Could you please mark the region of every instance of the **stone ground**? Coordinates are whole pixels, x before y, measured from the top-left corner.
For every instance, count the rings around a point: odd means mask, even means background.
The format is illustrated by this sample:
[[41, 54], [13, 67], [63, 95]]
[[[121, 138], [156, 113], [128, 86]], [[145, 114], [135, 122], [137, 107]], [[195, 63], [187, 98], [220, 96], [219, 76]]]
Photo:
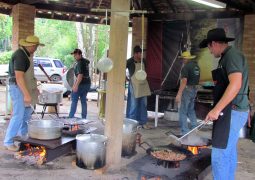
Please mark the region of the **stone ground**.
[[[80, 168], [75, 165], [75, 153], [71, 153], [68, 155], [57, 158], [53, 161], [40, 166], [30, 165], [25, 164], [14, 158], [14, 153], [7, 151], [0, 147], [0, 179], [7, 180], [54, 180], [59, 179], [90, 180], [139, 180], [139, 173], [127, 167], [128, 164], [145, 156], [146, 154], [145, 150], [138, 146], [136, 148], [137, 154], [130, 158], [122, 158], [120, 168], [116, 170], [108, 170], [103, 174], [98, 170], [87, 170]], [[251, 180], [255, 179], [255, 144], [251, 141], [247, 139], [241, 139], [238, 144], [239, 154], [238, 167], [236, 177], [237, 180], [242, 179]], [[160, 117], [158, 127], [150, 130], [140, 130], [142, 137], [142, 141], [146, 142], [152, 146], [163, 145], [168, 144], [173, 140], [167, 136], [169, 130], [177, 132], [176, 122], [170, 121]], [[0, 85], [0, 102], [1, 106], [0, 113], [0, 144], [3, 144], [3, 139], [8, 122], [4, 120], [5, 114], [5, 87]], [[96, 101], [97, 97], [97, 93], [89, 93], [88, 110], [88, 115], [87, 119], [91, 119], [96, 120], [101, 123], [98, 117], [98, 110]], [[69, 111], [70, 103], [69, 99], [64, 97], [62, 106], [60, 106], [60, 116], [67, 116]], [[200, 133], [205, 136], [207, 136], [211, 129], [210, 127]], [[154, 125], [153, 113], [150, 113], [149, 124]], [[209, 180], [213, 179], [210, 172], [204, 179]], [[42, 108], [41, 106], [37, 106], [37, 112], [40, 113]], [[80, 116], [80, 106], [79, 104], [77, 116]], [[50, 117], [46, 114], [45, 119]], [[32, 119], [36, 119], [35, 114]]]

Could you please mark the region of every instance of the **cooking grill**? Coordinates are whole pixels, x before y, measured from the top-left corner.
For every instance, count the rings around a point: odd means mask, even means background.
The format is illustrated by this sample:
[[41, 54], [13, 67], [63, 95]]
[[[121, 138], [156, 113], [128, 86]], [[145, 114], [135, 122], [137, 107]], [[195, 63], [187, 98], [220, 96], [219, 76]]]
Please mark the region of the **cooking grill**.
[[90, 133], [91, 131], [91, 129], [86, 125], [88, 124], [92, 122], [94, 122], [93, 121], [77, 118], [70, 118], [62, 117], [57, 120], [60, 121], [64, 123], [64, 127], [62, 131], [62, 135], [67, 136], [75, 137], [78, 134], [83, 134]]
[[75, 138], [71, 137], [62, 137], [58, 139], [50, 140], [43, 140], [33, 139], [28, 137], [24, 138], [18, 136], [14, 138], [15, 141], [19, 141], [21, 143], [20, 146], [20, 151], [25, 151], [26, 149], [26, 144], [28, 144], [32, 146], [33, 147], [42, 146], [44, 147], [46, 151], [45, 162], [43, 162], [43, 163], [51, 161], [63, 155], [65, 155], [71, 152], [72, 152], [73, 149], [75, 149], [75, 145], [76, 143]]

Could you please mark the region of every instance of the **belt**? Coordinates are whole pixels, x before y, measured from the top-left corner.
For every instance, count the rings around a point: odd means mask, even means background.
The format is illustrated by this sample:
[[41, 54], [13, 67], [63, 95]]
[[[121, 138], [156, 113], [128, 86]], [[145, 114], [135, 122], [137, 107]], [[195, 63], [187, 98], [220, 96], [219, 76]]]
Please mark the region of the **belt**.
[[15, 82], [9, 82], [9, 85], [17, 85], [17, 83]]
[[14, 85], [12, 84], [17, 85], [16, 78], [14, 77], [15, 78], [11, 77], [8, 79], [10, 85]]
[[200, 86], [198, 85], [186, 85], [186, 88], [191, 88], [189, 89], [194, 88], [198, 88]]

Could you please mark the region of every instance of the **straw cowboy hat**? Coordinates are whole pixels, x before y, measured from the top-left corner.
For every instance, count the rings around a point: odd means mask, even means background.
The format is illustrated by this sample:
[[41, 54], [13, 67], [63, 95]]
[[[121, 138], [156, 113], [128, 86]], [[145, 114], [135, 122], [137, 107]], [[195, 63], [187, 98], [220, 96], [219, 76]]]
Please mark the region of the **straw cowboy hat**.
[[182, 55], [178, 57], [180, 58], [187, 59], [193, 59], [197, 57], [195, 55], [191, 55], [190, 51], [185, 51], [181, 54]]
[[33, 46], [35, 45], [44, 46], [44, 44], [40, 43], [40, 41], [38, 37], [33, 35], [29, 35], [31, 36], [27, 36], [26, 39], [20, 39], [19, 44], [19, 45], [24, 46]]
[[222, 28], [217, 28], [209, 30], [207, 34], [207, 38], [201, 41], [201, 43], [199, 45], [200, 48], [203, 48], [207, 47], [208, 43], [212, 42], [213, 41], [227, 42], [235, 40], [235, 38], [226, 37], [226, 34], [224, 29]]

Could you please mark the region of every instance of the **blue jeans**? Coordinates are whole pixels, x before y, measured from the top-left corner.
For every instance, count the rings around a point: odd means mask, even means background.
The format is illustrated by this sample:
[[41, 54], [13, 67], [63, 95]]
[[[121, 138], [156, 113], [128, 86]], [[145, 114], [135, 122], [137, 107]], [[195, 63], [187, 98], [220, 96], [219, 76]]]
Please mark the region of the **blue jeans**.
[[90, 88], [90, 84], [80, 84], [78, 88], [78, 90], [77, 92], [73, 92], [72, 90], [71, 96], [71, 100], [72, 100], [69, 116], [69, 118], [73, 118], [75, 113], [76, 113], [78, 101], [80, 97], [82, 109], [82, 113], [81, 114], [82, 118], [86, 118], [87, 114], [87, 93], [89, 92]]
[[191, 130], [188, 126], [187, 118], [189, 118], [191, 123], [191, 127], [192, 129], [196, 127], [197, 125], [197, 120], [195, 111], [194, 107], [195, 99], [197, 92], [196, 88], [189, 88], [189, 87], [184, 89], [182, 95], [181, 99], [181, 103], [179, 113], [179, 120], [181, 128], [181, 130], [182, 136]]
[[135, 98], [132, 85], [133, 84], [129, 83], [128, 90], [127, 106], [126, 113], [126, 117], [132, 119], [136, 120], [138, 121], [140, 125], [142, 125], [146, 124], [148, 119], [147, 118], [147, 96], [138, 98]]
[[248, 112], [241, 112], [233, 110], [231, 112], [231, 123], [230, 128], [229, 137], [226, 149], [212, 148], [212, 155], [211, 159], [212, 163], [212, 169], [214, 180], [234, 180], [235, 178], [235, 172], [237, 165], [237, 144], [239, 137], [239, 133], [240, 129], [244, 126], [247, 121], [248, 117]]
[[27, 124], [30, 119], [31, 119], [31, 115], [33, 111], [30, 107], [25, 107], [24, 101], [24, 97], [20, 89], [17, 85], [10, 85], [9, 88], [9, 92], [11, 97], [13, 109], [12, 107], [12, 116], [7, 129], [4, 141], [4, 145], [13, 145], [14, 143], [13, 138], [18, 135], [24, 136], [27, 134], [28, 130], [28, 126]]

